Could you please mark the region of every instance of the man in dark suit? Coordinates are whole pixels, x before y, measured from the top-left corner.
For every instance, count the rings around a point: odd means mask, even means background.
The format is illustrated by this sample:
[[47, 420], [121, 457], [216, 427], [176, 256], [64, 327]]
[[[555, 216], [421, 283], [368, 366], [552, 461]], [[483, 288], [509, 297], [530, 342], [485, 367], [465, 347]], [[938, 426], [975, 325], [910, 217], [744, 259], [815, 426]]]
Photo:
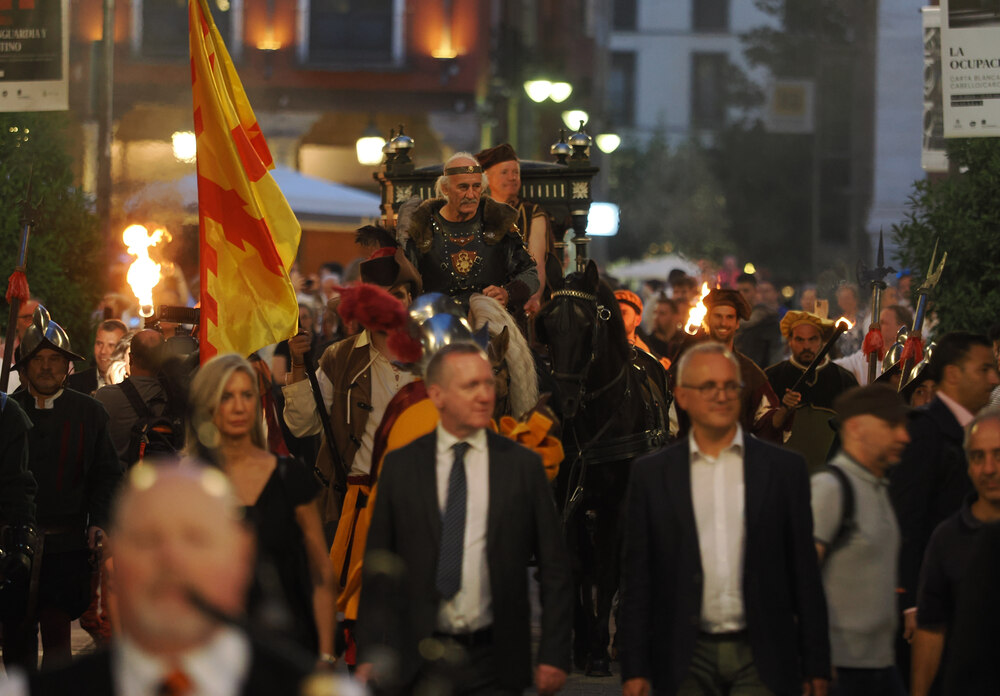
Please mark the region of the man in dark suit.
[[110, 532], [114, 550], [116, 587], [121, 631], [113, 638], [113, 650], [89, 654], [59, 669], [31, 676], [27, 689], [17, 689], [16, 676], [0, 690], [6, 694], [27, 693], [39, 696], [154, 696], [209, 693], [224, 696], [249, 696], [298, 693], [298, 685], [312, 668], [308, 661], [302, 663], [269, 649], [240, 630], [224, 625], [192, 601], [193, 594], [220, 614], [238, 616], [242, 611], [253, 568], [253, 541], [225, 476], [217, 469], [185, 464], [136, 465], [130, 472], [125, 487], [115, 507]]
[[628, 494], [620, 644], [624, 695], [671, 694], [775, 694], [780, 695], [825, 694], [830, 673], [830, 655], [825, 602], [813, 538], [808, 474], [802, 457], [745, 433], [739, 424], [741, 386], [738, 360], [725, 346], [710, 341], [690, 348], [679, 362], [675, 398], [691, 419], [691, 433], [675, 445], [637, 460], [633, 466]]
[[[932, 532], [943, 521], [961, 508], [964, 498], [973, 491], [963, 444], [963, 429], [988, 402], [993, 388], [1000, 382], [991, 343], [985, 336], [963, 332], [945, 334], [937, 343], [927, 368], [938, 389], [931, 403], [912, 412], [908, 428], [910, 442], [899, 464], [889, 474], [889, 490], [902, 535], [900, 558], [901, 608], [904, 613], [904, 638], [910, 640], [916, 628], [916, 603], [917, 585], [924, 554]], [[910, 674], [906, 645], [897, 645], [897, 659], [904, 677]]]
[[473, 344], [455, 343], [438, 350], [426, 370], [427, 394], [441, 415], [435, 432], [385, 456], [367, 546], [357, 628], [360, 678], [375, 680], [379, 686], [411, 694], [420, 682], [450, 681], [454, 694], [519, 694], [531, 683], [530, 626], [527, 565], [533, 554], [537, 558], [542, 608], [542, 630], [534, 681], [540, 694], [553, 694], [563, 686], [569, 666], [572, 607], [570, 566], [552, 498], [539, 457], [487, 429], [494, 406], [494, 378], [486, 355]]

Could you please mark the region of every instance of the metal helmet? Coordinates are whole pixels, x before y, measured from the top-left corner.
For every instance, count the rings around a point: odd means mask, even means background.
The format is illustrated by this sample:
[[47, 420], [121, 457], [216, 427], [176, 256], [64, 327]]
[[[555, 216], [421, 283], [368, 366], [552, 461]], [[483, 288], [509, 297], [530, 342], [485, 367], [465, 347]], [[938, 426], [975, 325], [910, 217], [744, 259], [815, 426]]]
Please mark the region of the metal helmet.
[[420, 338], [423, 346], [425, 360], [429, 360], [439, 349], [452, 343], [461, 342], [475, 342], [472, 330], [467, 320], [461, 317], [450, 314], [436, 314], [419, 324]]
[[449, 314], [465, 320], [466, 314], [459, 303], [449, 296], [442, 293], [435, 293], [422, 294], [413, 300], [409, 308], [410, 318], [419, 326], [432, 317], [441, 314]]
[[909, 328], [904, 325], [900, 327], [897, 333], [896, 341], [887, 351], [882, 363], [883, 373], [888, 372], [890, 368], [900, 360], [905, 342], [909, 335]]
[[936, 343], [931, 342], [925, 350], [924, 358], [914, 366], [907, 381], [900, 390], [908, 402], [913, 392], [919, 384], [925, 381], [929, 376], [929, 372], [928, 368]]
[[32, 323], [25, 331], [18, 348], [18, 359], [13, 369], [19, 369], [27, 364], [40, 349], [51, 349], [61, 354], [71, 361], [81, 361], [86, 359], [72, 351], [69, 338], [64, 329], [58, 324], [52, 320], [48, 311], [44, 306], [38, 305], [34, 311]]

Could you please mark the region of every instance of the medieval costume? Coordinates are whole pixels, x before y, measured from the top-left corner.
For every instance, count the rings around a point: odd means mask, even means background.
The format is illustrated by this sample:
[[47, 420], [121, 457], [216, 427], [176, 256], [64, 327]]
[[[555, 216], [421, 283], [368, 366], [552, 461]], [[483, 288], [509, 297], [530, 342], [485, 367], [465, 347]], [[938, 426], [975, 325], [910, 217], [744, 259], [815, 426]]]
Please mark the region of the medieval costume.
[[[91, 397], [67, 388], [61, 388], [49, 397], [37, 398], [27, 388], [10, 397], [22, 408], [32, 424], [27, 436], [28, 466], [37, 483], [35, 499], [37, 523], [45, 540], [40, 544], [42, 557], [35, 556], [37, 582], [9, 587], [3, 594], [3, 625], [4, 659], [6, 664], [19, 664], [33, 671], [37, 658], [37, 623], [41, 616], [52, 636], [52, 654], [63, 648], [69, 653], [69, 622], [79, 617], [90, 604], [91, 572], [88, 528], [106, 529], [113, 494], [123, 474], [108, 428], [109, 418], [103, 406]], [[56, 351], [70, 361], [82, 359], [71, 350], [68, 338], [62, 328], [50, 319], [43, 306], [36, 309], [32, 325], [26, 330], [19, 349], [20, 354], [16, 369], [24, 369], [40, 350]]]
[[[791, 389], [801, 394], [802, 399], [795, 412], [795, 420], [785, 446], [797, 451], [805, 457], [811, 473], [819, 471], [825, 463], [836, 434], [829, 422], [834, 417], [833, 402], [839, 394], [859, 384], [853, 374], [833, 362], [826, 356], [809, 377], [796, 385], [809, 366], [801, 364], [793, 357], [766, 368], [765, 373], [776, 394], [782, 396]], [[782, 335], [790, 342], [793, 329], [800, 325], [807, 324], [815, 326], [824, 342], [830, 339], [835, 328], [835, 322], [804, 311], [788, 311], [780, 324]]]
[[467, 312], [469, 296], [490, 286], [502, 287], [508, 294], [507, 310], [518, 310], [539, 288], [537, 269], [523, 242], [516, 223], [518, 212], [511, 207], [483, 197], [475, 215], [465, 222], [449, 222], [439, 212], [446, 203], [442, 198], [424, 201], [413, 213], [408, 231], [407, 255], [421, 275], [425, 292], [443, 292], [457, 300]]

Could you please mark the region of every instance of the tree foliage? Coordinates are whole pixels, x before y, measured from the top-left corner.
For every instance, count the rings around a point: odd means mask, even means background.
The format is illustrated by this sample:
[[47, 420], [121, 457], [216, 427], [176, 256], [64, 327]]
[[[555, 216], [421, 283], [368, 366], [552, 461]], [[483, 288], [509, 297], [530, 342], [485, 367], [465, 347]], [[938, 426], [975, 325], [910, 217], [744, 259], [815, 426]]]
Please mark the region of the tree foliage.
[[621, 208], [619, 234], [608, 241], [612, 258], [641, 258], [646, 255], [674, 251], [694, 257], [707, 257], [717, 259], [732, 249], [725, 200], [718, 182], [711, 170], [706, 153], [694, 142], [672, 149], [661, 137], [655, 137], [643, 148], [625, 148], [616, 152], [611, 165], [611, 198]]
[[[6, 279], [16, 267], [29, 177], [31, 182], [31, 201], [37, 205], [28, 246], [26, 272], [32, 296], [42, 300], [56, 322], [66, 329], [76, 352], [87, 353], [91, 332], [90, 315], [103, 291], [104, 252], [96, 217], [90, 201], [74, 183], [72, 159], [68, 151], [66, 138], [72, 127], [67, 115], [55, 113], [9, 113], [0, 115], [0, 231], [0, 274], [6, 291]], [[1, 324], [7, 324], [8, 306], [5, 299], [0, 298]]]
[[929, 266], [934, 247], [938, 243], [938, 260], [945, 251], [948, 257], [942, 276], [932, 295], [938, 321], [937, 334], [959, 329], [983, 332], [1000, 320], [1000, 196], [1000, 141], [994, 138], [948, 140], [949, 161], [961, 172], [939, 181], [917, 180], [905, 222], [894, 227], [894, 237], [899, 247], [898, 256], [903, 265], [916, 271], [915, 288], [921, 281]]

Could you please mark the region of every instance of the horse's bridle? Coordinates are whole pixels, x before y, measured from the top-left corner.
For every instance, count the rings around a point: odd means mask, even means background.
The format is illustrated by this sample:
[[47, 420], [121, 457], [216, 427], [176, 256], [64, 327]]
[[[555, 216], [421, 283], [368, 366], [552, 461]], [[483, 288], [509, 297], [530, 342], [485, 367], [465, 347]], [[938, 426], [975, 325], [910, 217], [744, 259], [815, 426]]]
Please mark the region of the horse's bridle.
[[586, 301], [594, 306], [594, 314], [596, 318], [594, 338], [593, 337], [590, 357], [578, 372], [566, 373], [554, 371], [550, 374], [558, 381], [575, 382], [582, 387], [591, 366], [597, 358], [597, 348], [600, 344], [601, 334], [607, 322], [611, 317], [611, 313], [608, 308], [599, 303], [598, 298], [595, 294], [569, 289], [563, 289], [552, 292], [550, 301], [558, 297], [567, 297]]

